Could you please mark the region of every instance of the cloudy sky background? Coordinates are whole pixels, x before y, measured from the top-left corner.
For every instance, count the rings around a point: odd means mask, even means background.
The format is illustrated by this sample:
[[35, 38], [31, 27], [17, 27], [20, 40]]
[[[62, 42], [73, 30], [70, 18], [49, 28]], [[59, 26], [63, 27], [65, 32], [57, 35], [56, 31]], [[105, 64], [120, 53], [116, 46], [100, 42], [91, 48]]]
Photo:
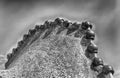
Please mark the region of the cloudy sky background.
[[[21, 39], [23, 35], [23, 34], [27, 33], [29, 29], [34, 27], [34, 24], [39, 22], [40, 23], [42, 24], [45, 20], [54, 19], [57, 17], [62, 17], [66, 18], [70, 20], [76, 21], [80, 21], [87, 20], [95, 24], [95, 31], [97, 35], [97, 40], [96, 44], [98, 45], [99, 49], [99, 53], [100, 57], [102, 57], [106, 63], [111, 65], [114, 66], [115, 70], [119, 71], [118, 70], [120, 67], [120, 23], [120, 0], [0, 0], [0, 54], [3, 55], [5, 55], [15, 44], [16, 46], [17, 41]], [[2, 60], [2, 56], [1, 57]]]

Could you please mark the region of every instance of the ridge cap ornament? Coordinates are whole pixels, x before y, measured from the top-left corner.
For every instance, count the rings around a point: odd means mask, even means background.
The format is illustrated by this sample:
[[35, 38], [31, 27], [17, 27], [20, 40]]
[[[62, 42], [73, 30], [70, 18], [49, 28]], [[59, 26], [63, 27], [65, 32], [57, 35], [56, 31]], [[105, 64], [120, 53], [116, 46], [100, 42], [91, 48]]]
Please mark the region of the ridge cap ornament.
[[95, 39], [95, 34], [93, 30], [92, 31], [93, 26], [91, 23], [86, 21], [81, 23], [77, 22], [71, 22], [67, 20], [56, 18], [54, 21], [50, 22], [51, 21], [47, 21], [42, 25], [36, 25], [34, 29], [30, 29], [28, 33], [23, 36], [23, 40], [22, 40], [18, 42], [18, 46], [15, 48], [13, 48], [12, 53], [7, 54], [7, 61], [5, 64], [5, 70], [0, 70], [0, 77], [5, 78], [54, 78], [102, 78], [113, 78], [113, 75], [112, 75], [114, 71], [112, 67], [104, 65], [102, 60], [97, 56], [98, 51], [98, 47], [94, 44], [93, 40]]

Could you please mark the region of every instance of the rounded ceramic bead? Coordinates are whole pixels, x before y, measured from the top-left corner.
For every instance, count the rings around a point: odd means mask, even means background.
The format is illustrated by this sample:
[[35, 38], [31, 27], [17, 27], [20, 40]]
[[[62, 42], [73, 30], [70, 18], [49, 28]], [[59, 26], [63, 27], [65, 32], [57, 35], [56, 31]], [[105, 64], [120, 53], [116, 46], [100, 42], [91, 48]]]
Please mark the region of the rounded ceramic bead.
[[56, 17], [55, 21], [57, 24], [61, 24], [63, 21], [63, 19], [57, 18]]
[[7, 59], [9, 60], [12, 56], [12, 54], [10, 53], [7, 54]]
[[100, 70], [102, 66], [103, 68], [103, 60], [99, 58], [95, 57], [94, 59], [93, 57], [93, 61], [90, 67], [91, 67], [91, 69], [98, 72], [103, 71], [101, 70]]
[[17, 52], [18, 49], [17, 48], [13, 48], [12, 51], [13, 53]]
[[103, 73], [106, 74], [106, 75], [110, 73], [114, 74], [114, 70], [112, 66], [108, 65], [104, 65], [103, 68]]
[[45, 21], [44, 25], [46, 29], [50, 28], [50, 26], [51, 22], [47, 21]]
[[67, 28], [69, 27], [69, 22], [68, 21], [64, 21], [63, 24], [64, 27]]
[[41, 31], [46, 29], [46, 26], [44, 25], [40, 25], [40, 27]]
[[32, 29], [29, 30], [29, 35], [33, 35], [34, 34], [36, 30]]
[[93, 60], [92, 64], [94, 68], [95, 67], [101, 65], [103, 65], [103, 60], [100, 58], [95, 57]]
[[95, 38], [95, 33], [91, 30], [87, 30], [89, 31], [86, 31], [85, 35], [86, 39], [89, 39], [94, 40]]
[[39, 30], [40, 26], [38, 25], [36, 25], [35, 28], [35, 30]]
[[67, 35], [74, 32], [79, 29], [79, 25], [76, 23], [74, 23], [68, 27]]
[[98, 48], [95, 44], [91, 43], [90, 43], [87, 48], [86, 51], [86, 52], [91, 53], [98, 53]]
[[18, 43], [18, 47], [19, 46], [23, 45], [24, 42], [23, 41], [19, 41]]
[[30, 35], [26, 34], [23, 36], [23, 41], [27, 39], [29, 36]]
[[90, 28], [91, 30], [92, 28], [92, 26], [89, 22], [85, 21], [86, 22], [82, 22], [81, 27], [82, 29], [86, 30]]

